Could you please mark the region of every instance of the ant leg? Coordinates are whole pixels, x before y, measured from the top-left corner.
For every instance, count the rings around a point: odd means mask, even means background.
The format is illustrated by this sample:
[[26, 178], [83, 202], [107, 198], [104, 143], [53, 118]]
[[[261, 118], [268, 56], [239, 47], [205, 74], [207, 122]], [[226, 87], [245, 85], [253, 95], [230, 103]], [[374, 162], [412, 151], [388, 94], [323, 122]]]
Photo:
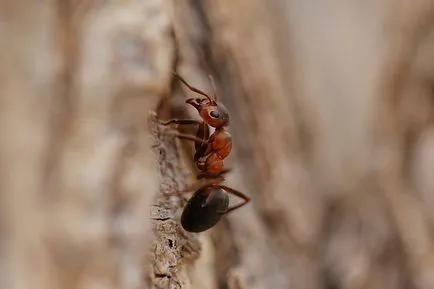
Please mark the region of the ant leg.
[[202, 171], [197, 174], [197, 178], [198, 180], [203, 178], [208, 179], [212, 179], [210, 178], [217, 179], [222, 177], [226, 174], [233, 170], [230, 168], [226, 168], [228, 169], [224, 169], [220, 172], [215, 174], [214, 173], [210, 173], [205, 171]]
[[198, 182], [196, 182], [185, 186], [182, 190], [181, 188], [180, 192], [181, 194], [185, 194], [187, 193], [196, 191], [200, 189], [201, 188], [205, 187], [210, 184], [205, 184]]
[[247, 204], [251, 200], [250, 197], [249, 197], [242, 193], [236, 190], [226, 186], [222, 185], [220, 185], [221, 188], [234, 195], [244, 200], [243, 201], [243, 202], [239, 204], [229, 208], [226, 213], [228, 213], [237, 209]]
[[196, 142], [201, 142], [208, 145], [209, 144], [207, 140], [204, 140], [192, 135], [181, 133], [180, 133], [176, 131], [168, 132], [162, 131], [161, 134], [172, 136], [176, 137], [181, 139], [188, 140]]
[[193, 160], [196, 162], [201, 158], [206, 156], [207, 154], [208, 146], [209, 148], [208, 144], [203, 144], [197, 148], [195, 153], [194, 156]]
[[212, 180], [207, 180], [203, 183], [199, 182], [197, 182], [187, 185], [182, 189], [180, 189], [178, 193], [175, 195], [181, 195], [185, 194], [206, 188], [206, 187], [217, 186], [218, 186], [217, 183], [223, 181], [223, 180], [218, 181], [214, 179]]
[[181, 133], [177, 131], [170, 131], [172, 132], [162, 131], [161, 134], [162, 134], [176, 137], [181, 139], [188, 140], [195, 142], [195, 147], [196, 151], [194, 157], [194, 161], [196, 161], [207, 153], [209, 145], [208, 139], [209, 137], [209, 130], [207, 125], [203, 123], [200, 124], [204, 124], [206, 128], [202, 137], [198, 137], [198, 135], [200, 136], [201, 132], [200, 131], [200, 126], [197, 135], [195, 136], [188, 134]]
[[[204, 143], [203, 141], [201, 142], [195, 142], [195, 149], [196, 151], [194, 155], [194, 161], [196, 162], [197, 160], [205, 155], [207, 151], [209, 146], [208, 143]], [[209, 127], [206, 123], [202, 122], [199, 126], [196, 135], [196, 137], [200, 138], [205, 141], [209, 139], [210, 135]]]
[[209, 184], [202, 185], [204, 184], [197, 182], [194, 183], [190, 184], [189, 184], [185, 186], [186, 187], [180, 189], [176, 192], [170, 193], [166, 195], [169, 196], [179, 196], [184, 195], [197, 190], [202, 187], [204, 187]]
[[196, 135], [196, 137], [202, 139], [202, 141], [195, 141], [195, 146], [196, 152], [195, 156], [198, 155], [198, 157], [195, 161], [203, 155], [203, 151], [205, 151], [208, 146], [206, 143], [204, 146], [204, 141], [208, 140], [210, 134], [208, 125], [206, 125], [203, 121], [191, 119], [169, 119], [171, 120], [164, 121], [160, 121], [160, 124], [164, 125], [164, 126], [172, 124], [172, 123], [184, 125], [198, 125], [198, 129]]
[[158, 122], [162, 125], [169, 125], [173, 123], [175, 124], [188, 125], [199, 125], [203, 122], [198, 120], [192, 119], [169, 119], [171, 120], [163, 121]]
[[192, 91], [199, 94], [204, 96], [210, 101], [212, 101], [211, 97], [209, 95], [202, 91], [197, 88], [194, 87], [189, 84], [179, 75], [175, 72], [173, 72], [173, 75], [176, 77], [185, 85]]
[[197, 181], [191, 184], [186, 185], [186, 186], [178, 191], [173, 193], [167, 194], [167, 196], [178, 195], [183, 195], [192, 192], [209, 187], [215, 186], [216, 187], [221, 187], [218, 184], [224, 181], [224, 177], [220, 176], [215, 176], [214, 178], [210, 179], [205, 179], [205, 182], [203, 182]]

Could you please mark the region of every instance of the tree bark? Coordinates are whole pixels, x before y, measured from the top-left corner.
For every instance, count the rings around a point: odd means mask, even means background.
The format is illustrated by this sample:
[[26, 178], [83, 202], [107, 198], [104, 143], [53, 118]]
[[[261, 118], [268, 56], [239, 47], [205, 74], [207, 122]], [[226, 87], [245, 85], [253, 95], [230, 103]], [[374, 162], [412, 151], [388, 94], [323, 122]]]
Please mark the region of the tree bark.
[[[434, 40], [434, 2], [430, 0], [402, 1], [318, 1], [314, 0], [162, 1], [48, 1], [39, 3], [4, 0], [0, 8], [0, 288], [248, 288], [335, 289], [434, 288], [433, 210], [434, 132], [433, 127]], [[229, 110], [233, 150], [225, 166], [233, 168], [225, 183], [251, 196], [252, 203], [228, 215], [213, 229], [200, 234], [185, 233], [178, 220], [186, 199], [177, 193], [194, 180], [193, 146], [166, 135], [156, 119], [199, 116], [183, 102], [191, 93], [170, 76], [173, 69], [203, 91], [213, 91], [207, 75], [211, 73], [216, 81], [219, 98]]]
[[169, 3], [162, 1], [117, 1], [113, 2], [57, 1], [3, 1], [0, 5], [0, 53], [1, 57], [0, 80], [0, 148], [1, 168], [0, 177], [1, 207], [0, 288], [142, 288], [145, 264], [152, 239], [149, 209], [159, 185], [155, 156], [151, 149], [152, 142], [147, 124], [148, 114], [154, 110], [160, 97], [168, 92], [174, 55], [170, 28]]

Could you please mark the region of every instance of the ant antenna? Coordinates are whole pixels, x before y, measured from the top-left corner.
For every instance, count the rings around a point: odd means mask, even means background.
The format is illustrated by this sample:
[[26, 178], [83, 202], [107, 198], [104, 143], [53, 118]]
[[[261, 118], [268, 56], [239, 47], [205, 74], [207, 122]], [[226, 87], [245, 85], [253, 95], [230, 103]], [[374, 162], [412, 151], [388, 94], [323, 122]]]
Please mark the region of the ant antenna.
[[179, 75], [175, 72], [171, 73], [177, 78], [192, 91], [206, 97], [211, 103], [213, 101], [211, 97], [209, 95], [202, 91], [194, 87], [193, 87], [189, 84], [188, 84], [186, 80], [185, 80]]
[[208, 77], [210, 81], [212, 86], [214, 96], [213, 94], [213, 96], [215, 101], [217, 101], [218, 97], [217, 95], [217, 91], [214, 79], [211, 74], [208, 74]]

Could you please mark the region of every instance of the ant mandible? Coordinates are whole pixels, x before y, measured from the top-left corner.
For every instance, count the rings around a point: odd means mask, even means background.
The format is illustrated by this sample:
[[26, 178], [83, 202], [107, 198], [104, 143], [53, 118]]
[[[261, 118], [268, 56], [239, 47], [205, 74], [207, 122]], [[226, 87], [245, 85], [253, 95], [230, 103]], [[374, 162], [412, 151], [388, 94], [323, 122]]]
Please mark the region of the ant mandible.
[[[204, 92], [188, 84], [182, 77], [175, 73], [173, 73], [178, 79], [192, 91], [205, 97], [206, 98], [188, 98], [185, 102], [196, 108], [202, 120], [188, 119], [173, 119], [160, 123], [164, 125], [176, 124], [187, 125], [199, 125], [195, 136], [177, 132], [172, 135], [182, 139], [194, 141], [195, 145], [195, 150], [194, 161], [199, 170], [197, 174], [197, 179], [205, 179], [206, 183], [197, 189], [187, 203], [181, 216], [181, 224], [186, 231], [195, 232], [202, 232], [212, 227], [219, 222], [224, 215], [247, 204], [250, 200], [250, 198], [238, 191], [229, 187], [219, 184], [225, 180], [223, 175], [230, 171], [230, 169], [225, 169], [223, 160], [230, 154], [232, 146], [232, 139], [230, 134], [225, 128], [229, 123], [229, 114], [224, 105], [217, 101], [217, 96], [215, 86], [212, 78], [210, 77], [214, 92], [213, 98]], [[243, 203], [230, 207], [228, 193], [243, 199]], [[210, 135], [210, 126], [216, 130]], [[192, 190], [192, 188], [182, 191], [187, 192]]]

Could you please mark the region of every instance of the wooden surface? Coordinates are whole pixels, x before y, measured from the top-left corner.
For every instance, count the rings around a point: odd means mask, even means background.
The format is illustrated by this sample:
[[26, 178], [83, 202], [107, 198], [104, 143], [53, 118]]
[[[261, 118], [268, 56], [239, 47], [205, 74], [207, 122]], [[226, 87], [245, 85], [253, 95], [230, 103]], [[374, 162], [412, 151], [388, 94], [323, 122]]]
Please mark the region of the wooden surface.
[[159, 1], [98, 2], [72, 1], [19, 2], [15, 1], [2, 1], [0, 5], [1, 22], [0, 33], [1, 76], [0, 83], [0, 154], [1, 162], [0, 185], [1, 236], [0, 259], [0, 287], [21, 289], [80, 288], [140, 288], [143, 283], [143, 271], [152, 239], [149, 209], [159, 185], [155, 153], [150, 149], [152, 142], [147, 124], [149, 113], [155, 108], [160, 97], [168, 92], [173, 54], [173, 47], [170, 35], [170, 19], [165, 2]]

